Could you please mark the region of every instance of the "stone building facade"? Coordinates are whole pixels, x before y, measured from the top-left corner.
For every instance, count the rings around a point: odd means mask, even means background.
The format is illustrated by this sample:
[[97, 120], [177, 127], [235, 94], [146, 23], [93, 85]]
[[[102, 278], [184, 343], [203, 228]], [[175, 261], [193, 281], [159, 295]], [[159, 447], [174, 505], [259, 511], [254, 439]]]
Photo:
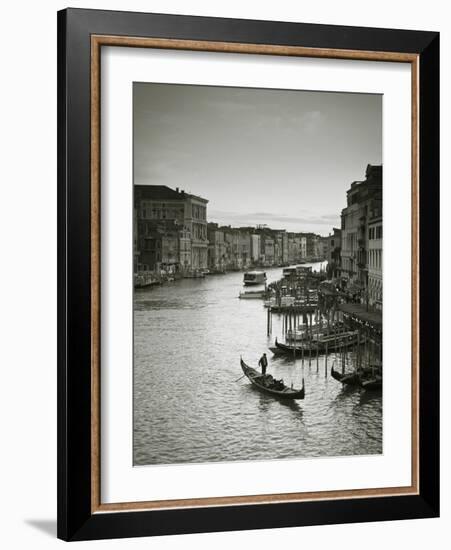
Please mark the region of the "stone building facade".
[[373, 166], [369, 164], [366, 169], [365, 180], [353, 182], [347, 192], [347, 206], [341, 211], [341, 260], [340, 273], [343, 285], [351, 295], [362, 296], [367, 295], [369, 280], [369, 269], [368, 254], [369, 244], [368, 233], [371, 214], [375, 207], [382, 206], [382, 166]]
[[368, 223], [368, 299], [370, 305], [378, 309], [382, 309], [383, 289], [383, 235], [382, 212], [382, 204], [373, 204]]
[[348, 291], [357, 295], [366, 292], [368, 288], [368, 228], [370, 212], [375, 203], [382, 203], [382, 166], [376, 166], [368, 165], [366, 171], [366, 180], [353, 182], [347, 193], [347, 206], [342, 210], [341, 217], [341, 263], [340, 272], [343, 284]]
[[154, 185], [134, 185], [134, 206], [135, 220], [134, 224], [135, 262], [136, 271], [150, 271], [166, 270], [170, 272], [184, 272], [190, 270], [201, 270], [207, 268], [208, 245], [207, 234], [207, 200], [181, 191], [177, 188], [174, 190], [166, 186]]

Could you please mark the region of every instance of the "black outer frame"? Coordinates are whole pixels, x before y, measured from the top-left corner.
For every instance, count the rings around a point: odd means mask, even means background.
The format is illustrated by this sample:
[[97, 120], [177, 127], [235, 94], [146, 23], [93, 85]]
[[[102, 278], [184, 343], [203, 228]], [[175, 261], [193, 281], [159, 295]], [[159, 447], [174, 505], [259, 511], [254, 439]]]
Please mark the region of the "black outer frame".
[[[439, 515], [439, 170], [439, 33], [431, 32], [337, 26], [77, 9], [58, 11], [58, 537], [65, 540], [80, 540], [280, 527], [434, 517]], [[246, 43], [420, 54], [419, 179], [420, 276], [419, 283], [420, 301], [420, 411], [419, 415], [420, 477], [420, 495], [287, 503], [243, 505], [218, 507], [103, 513], [91, 514], [91, 384], [90, 177], [90, 34], [112, 35]]]

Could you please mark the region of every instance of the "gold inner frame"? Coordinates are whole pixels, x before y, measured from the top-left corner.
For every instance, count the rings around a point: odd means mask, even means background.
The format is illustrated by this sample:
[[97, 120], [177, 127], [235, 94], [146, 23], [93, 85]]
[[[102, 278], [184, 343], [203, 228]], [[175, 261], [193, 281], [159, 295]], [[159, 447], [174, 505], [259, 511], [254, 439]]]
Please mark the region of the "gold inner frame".
[[[408, 495], [419, 495], [419, 133], [419, 55], [406, 53], [295, 47], [289, 46], [134, 37], [102, 35], [91, 35], [91, 42], [91, 513], [124, 511], [274, 503]], [[100, 266], [100, 146], [100, 92], [101, 76], [100, 55], [102, 46], [131, 47], [288, 56], [341, 59], [365, 60], [409, 63], [411, 67], [412, 130], [411, 141], [411, 158], [412, 180], [411, 194], [412, 206], [412, 366], [412, 386], [411, 390], [412, 404], [412, 447], [411, 451], [412, 477], [410, 486], [293, 493], [216, 497], [136, 502], [102, 503], [100, 485]]]

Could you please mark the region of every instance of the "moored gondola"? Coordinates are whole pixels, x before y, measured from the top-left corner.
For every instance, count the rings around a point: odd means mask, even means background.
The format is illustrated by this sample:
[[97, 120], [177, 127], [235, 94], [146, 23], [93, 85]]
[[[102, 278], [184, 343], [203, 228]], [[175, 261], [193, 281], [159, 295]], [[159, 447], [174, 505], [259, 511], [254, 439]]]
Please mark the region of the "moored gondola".
[[340, 382], [344, 385], [356, 386], [366, 390], [382, 390], [382, 377], [381, 372], [373, 373], [371, 368], [363, 368], [353, 372], [342, 374], [336, 371], [332, 365], [331, 375], [334, 379]]
[[249, 379], [253, 386], [257, 387], [261, 391], [283, 399], [304, 399], [305, 393], [304, 381], [301, 389], [296, 389], [288, 387], [280, 380], [275, 380], [271, 375], [267, 374], [263, 375], [255, 369], [249, 366], [240, 358], [241, 367], [245, 376]]
[[278, 342], [277, 337], [275, 341], [275, 346], [269, 348], [272, 353], [276, 355], [289, 355], [299, 357], [301, 356], [304, 348], [304, 353], [308, 352], [309, 348], [308, 347], [304, 347], [292, 346], [284, 344]]
[[375, 374], [377, 375], [366, 377], [360, 377], [360, 384], [363, 389], [367, 390], [371, 390], [373, 391], [382, 389], [382, 376]]
[[356, 371], [354, 372], [342, 374], [335, 370], [333, 365], [331, 371], [331, 376], [336, 380], [340, 382], [344, 385], [356, 386], [360, 386], [360, 378]]
[[301, 357], [303, 353], [305, 354], [318, 352], [319, 354], [330, 353], [339, 350], [346, 349], [355, 345], [357, 341], [355, 334], [351, 333], [346, 333], [345, 335], [341, 335], [337, 338], [333, 339], [329, 338], [325, 339], [314, 339], [297, 342], [297, 346], [280, 343], [276, 338], [274, 346], [269, 348], [274, 355], [288, 355], [297, 357]]

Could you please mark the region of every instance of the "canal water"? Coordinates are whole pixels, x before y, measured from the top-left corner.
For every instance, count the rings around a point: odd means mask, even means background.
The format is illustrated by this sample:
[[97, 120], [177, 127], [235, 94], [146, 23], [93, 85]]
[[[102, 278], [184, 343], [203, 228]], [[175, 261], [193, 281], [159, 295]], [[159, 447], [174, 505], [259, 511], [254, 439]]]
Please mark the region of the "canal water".
[[[282, 318], [273, 314], [272, 336], [267, 338], [267, 315], [262, 300], [239, 300], [238, 295], [243, 289], [243, 272], [211, 275], [203, 279], [186, 279], [151, 288], [134, 291], [134, 464], [138, 465], [359, 455], [382, 454], [382, 396], [354, 388], [344, 388], [329, 375], [335, 355], [329, 355], [326, 378], [324, 356], [312, 358], [311, 364], [300, 359], [275, 358], [268, 349], [277, 335], [282, 342]], [[301, 387], [304, 376], [306, 393], [304, 401], [284, 402], [262, 393], [252, 387], [246, 378], [236, 381], [241, 375], [240, 356], [254, 368], [263, 352], [269, 357], [268, 373], [295, 387]], [[266, 269], [269, 283], [280, 278], [282, 269]], [[312, 264], [316, 271], [321, 264]]]

